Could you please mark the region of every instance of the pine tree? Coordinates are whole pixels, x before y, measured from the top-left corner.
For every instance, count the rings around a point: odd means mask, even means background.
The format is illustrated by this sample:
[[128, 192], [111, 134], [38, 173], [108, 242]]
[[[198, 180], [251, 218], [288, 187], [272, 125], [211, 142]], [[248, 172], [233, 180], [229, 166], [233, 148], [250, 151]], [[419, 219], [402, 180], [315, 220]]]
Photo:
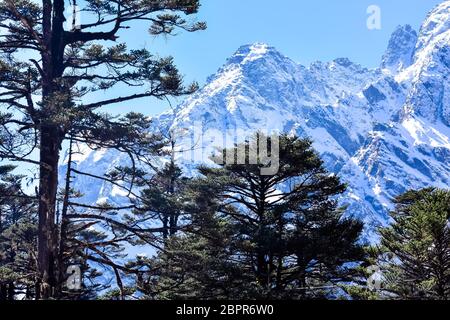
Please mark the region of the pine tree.
[[173, 236], [179, 231], [181, 220], [184, 216], [183, 205], [185, 189], [189, 179], [183, 176], [183, 172], [176, 162], [176, 158], [177, 150], [176, 146], [177, 142], [170, 131], [164, 140], [166, 149], [161, 155], [165, 155], [168, 161], [159, 168], [151, 165], [148, 161], [147, 166], [151, 173], [150, 177], [144, 174], [137, 178], [136, 184], [142, 187], [138, 201], [140, 206], [139, 211], [152, 215], [155, 219], [161, 223], [163, 230], [162, 237], [164, 242]]
[[170, 237], [165, 243], [164, 247], [155, 258], [137, 260], [135, 265], [146, 266], [148, 271], [137, 281], [137, 291], [144, 293], [143, 299], [173, 300], [188, 299], [236, 299], [240, 297], [245, 298], [258, 296], [258, 287], [249, 273], [244, 271], [240, 263], [236, 263], [232, 249], [234, 245], [233, 239], [237, 232], [230, 223], [216, 214], [220, 204], [215, 197], [204, 197], [205, 193], [212, 195], [219, 192], [214, 186], [195, 182], [195, 187], [188, 186], [181, 197], [185, 200], [183, 208], [186, 215], [190, 217], [182, 232]]
[[[58, 279], [55, 265], [57, 258], [56, 200], [58, 189], [58, 163], [63, 141], [70, 138], [95, 148], [114, 148], [132, 156], [141, 140], [145, 142], [145, 120], [143, 116], [132, 115], [119, 121], [98, 111], [102, 107], [131, 101], [139, 98], [177, 96], [192, 92], [197, 86], [184, 86], [180, 75], [174, 65], [172, 58], [157, 58], [146, 49], [128, 50], [124, 43], [118, 43], [119, 37], [136, 22], [150, 23], [149, 32], [153, 35], [173, 35], [179, 28], [190, 32], [205, 29], [205, 23], [191, 23], [184, 17], [197, 13], [199, 6], [199, 0], [120, 0], [111, 2], [106, 0], [67, 1], [61, 0], [44, 0], [40, 3], [29, 0], [1, 0], [0, 6], [0, 105], [9, 112], [0, 112], [0, 157], [14, 161], [27, 162], [39, 167], [38, 282], [37, 298], [46, 299], [55, 295]], [[136, 89], [134, 93], [87, 103], [85, 98], [95, 99], [91, 93], [114, 89], [124, 84]], [[68, 22], [67, 3], [73, 6], [73, 20]], [[84, 15], [83, 21], [76, 21], [77, 5]], [[39, 152], [38, 160], [30, 156], [37, 148]]]
[[25, 298], [31, 298], [34, 294], [34, 283], [37, 275], [34, 260], [37, 248], [37, 237], [36, 200], [25, 195], [21, 188], [21, 181], [23, 177], [13, 174], [14, 166], [4, 165], [0, 167], [0, 300], [15, 300], [17, 295], [21, 295]]
[[[419, 191], [410, 191], [396, 198], [396, 209], [391, 214], [393, 221], [392, 225], [381, 230], [381, 250], [383, 254], [380, 259], [380, 266], [386, 282], [384, 289], [384, 295], [401, 299], [450, 299], [450, 231], [449, 227], [450, 211], [450, 191], [435, 189], [424, 189]], [[391, 259], [385, 259], [386, 255]]]
[[[157, 279], [158, 283], [172, 285], [172, 291], [163, 289], [172, 297], [191, 298], [198, 293], [202, 298], [209, 294], [214, 298], [316, 298], [328, 296], [335, 293], [340, 284], [352, 280], [356, 270], [350, 265], [359, 263], [364, 257], [364, 251], [358, 241], [362, 228], [361, 222], [343, 218], [343, 211], [338, 208], [336, 198], [345, 191], [345, 187], [336, 176], [329, 174], [308, 140], [282, 135], [279, 140], [279, 171], [273, 175], [264, 175], [261, 170], [268, 163], [248, 164], [227, 164], [224, 160], [230, 154], [238, 155], [237, 149], [243, 150], [241, 145], [234, 149], [224, 150], [220, 156], [213, 157], [218, 167], [201, 166], [199, 170], [203, 177], [195, 180], [191, 183], [190, 208], [192, 222], [188, 228], [190, 235], [174, 239], [173, 243], [160, 255], [158, 265], [163, 269], [164, 264], [174, 269], [168, 274], [164, 269]], [[250, 148], [246, 147], [246, 156], [249, 161]], [[264, 135], [259, 135], [259, 139], [267, 139]]]

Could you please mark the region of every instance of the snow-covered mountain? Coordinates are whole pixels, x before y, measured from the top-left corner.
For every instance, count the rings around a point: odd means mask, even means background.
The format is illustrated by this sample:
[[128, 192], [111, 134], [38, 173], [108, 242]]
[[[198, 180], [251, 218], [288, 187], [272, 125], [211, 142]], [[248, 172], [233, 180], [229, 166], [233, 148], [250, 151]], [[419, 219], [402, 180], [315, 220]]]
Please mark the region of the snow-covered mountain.
[[[329, 170], [339, 175], [350, 186], [342, 204], [349, 204], [348, 214], [362, 218], [370, 231], [376, 226], [388, 222], [387, 212], [392, 206], [392, 198], [408, 189], [432, 186], [446, 188], [450, 186], [450, 47], [450, 1], [444, 1], [429, 14], [418, 33], [410, 26], [399, 26], [393, 34], [379, 68], [370, 70], [343, 58], [328, 62], [316, 62], [308, 66], [299, 65], [267, 44], [258, 43], [241, 47], [216, 74], [210, 77], [204, 87], [176, 108], [155, 118], [155, 130], [180, 132], [177, 142], [179, 150], [190, 150], [179, 154], [179, 159], [191, 174], [198, 162], [207, 161], [216, 146], [220, 146], [223, 134], [228, 144], [245, 138], [245, 133], [276, 130], [310, 137], [314, 142], [314, 146], [322, 156]], [[95, 152], [86, 149], [83, 156], [78, 156], [77, 167], [89, 172], [104, 172], [126, 161], [126, 157], [110, 152]], [[78, 179], [76, 187], [84, 191], [89, 183], [89, 195], [86, 200], [94, 202], [101, 198], [119, 201], [121, 191], [108, 185]], [[198, 139], [199, 129], [204, 135]]]

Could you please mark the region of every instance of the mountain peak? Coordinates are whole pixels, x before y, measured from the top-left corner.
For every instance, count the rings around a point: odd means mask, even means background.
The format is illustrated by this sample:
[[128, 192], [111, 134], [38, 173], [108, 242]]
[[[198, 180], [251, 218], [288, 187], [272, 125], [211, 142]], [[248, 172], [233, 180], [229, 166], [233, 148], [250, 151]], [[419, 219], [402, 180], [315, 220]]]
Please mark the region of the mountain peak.
[[414, 114], [425, 118], [433, 123], [439, 121], [443, 121], [445, 125], [450, 126], [450, 101], [448, 93], [450, 89], [450, 84], [447, 78], [450, 71], [450, 56], [449, 52], [450, 34], [450, 0], [447, 0], [436, 6], [427, 16], [420, 30], [416, 47], [414, 52], [413, 63], [411, 67], [398, 77], [398, 81], [409, 82], [413, 88], [411, 95], [408, 99], [408, 105], [405, 109], [408, 115]]
[[449, 37], [450, 29], [450, 0], [447, 0], [438, 5], [430, 12], [422, 25], [420, 31], [419, 40], [417, 45], [416, 52], [424, 48], [429, 44], [439, 40], [443, 37]]
[[258, 43], [248, 44], [240, 47], [233, 56], [229, 59], [229, 63], [244, 64], [248, 62], [254, 61], [264, 57], [265, 56], [270, 54], [277, 53], [277, 50], [273, 47], [272, 47], [265, 43], [261, 43], [257, 42]]
[[396, 73], [408, 67], [412, 64], [413, 57], [418, 37], [417, 32], [409, 25], [405, 25], [403, 26], [398, 26], [391, 36], [388, 46], [387, 50], [383, 56], [382, 61], [381, 68], [388, 70], [392, 73]]
[[262, 53], [266, 53], [270, 48], [273, 49], [266, 43], [261, 42], [257, 42], [255, 43], [243, 45], [236, 51], [236, 54], [242, 54], [247, 55], [251, 53], [259, 52]]

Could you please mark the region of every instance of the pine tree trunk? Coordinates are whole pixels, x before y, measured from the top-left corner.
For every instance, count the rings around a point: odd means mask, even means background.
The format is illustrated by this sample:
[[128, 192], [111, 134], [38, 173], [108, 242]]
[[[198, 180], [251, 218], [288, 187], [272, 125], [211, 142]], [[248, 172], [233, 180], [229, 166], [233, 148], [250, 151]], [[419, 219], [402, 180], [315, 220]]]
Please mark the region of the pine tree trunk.
[[[257, 279], [262, 288], [267, 289], [269, 289], [268, 276], [268, 265], [266, 259], [266, 254], [264, 246], [258, 243], [257, 247], [256, 258], [256, 273]], [[259, 234], [259, 237], [261, 237], [262, 232], [260, 230]]]
[[[167, 190], [168, 193], [172, 198], [175, 194], [176, 174], [175, 170], [176, 166], [175, 161], [175, 140], [171, 140], [171, 158], [170, 169], [171, 167], [170, 173], [169, 182]], [[169, 233], [170, 236], [175, 236], [178, 230], [178, 208], [174, 208], [174, 210], [168, 215], [170, 216], [169, 223], [170, 232]]]
[[266, 258], [267, 253], [266, 250], [267, 249], [265, 245], [261, 243], [261, 239], [263, 239], [265, 231], [264, 228], [266, 225], [266, 209], [265, 205], [266, 201], [266, 196], [265, 191], [263, 187], [263, 180], [260, 176], [260, 183], [259, 187], [257, 191], [258, 197], [255, 202], [257, 203], [257, 213], [259, 221], [258, 233], [257, 256], [256, 261], [257, 263], [256, 268], [256, 272], [258, 280], [261, 286], [265, 289], [269, 289], [268, 276], [268, 268]]
[[65, 258], [64, 260], [64, 255], [66, 247], [67, 235], [67, 231], [69, 222], [67, 218], [68, 209], [69, 209], [71, 178], [73, 147], [73, 141], [71, 137], [69, 145], [68, 158], [66, 176], [64, 196], [63, 201], [61, 213], [61, 217], [59, 237], [57, 269], [57, 284], [56, 297], [61, 298], [62, 296], [63, 284], [65, 279], [66, 267], [67, 269]]
[[59, 131], [56, 126], [43, 126], [41, 129], [41, 142], [40, 159], [41, 163], [40, 174], [39, 205], [38, 247], [38, 260], [39, 280], [38, 293], [37, 295], [39, 299], [48, 299], [52, 297], [55, 283], [56, 233], [55, 215], [56, 205], [56, 199], [58, 183], [58, 165], [60, 145]]
[[[177, 213], [177, 209], [174, 209], [170, 214], [170, 218], [169, 223], [170, 233], [169, 231], [170, 236], [174, 236], [177, 232], [178, 217]], [[175, 194], [175, 177], [173, 171], [172, 173], [169, 184], [168, 193], [173, 197]], [[171, 164], [172, 168], [175, 168], [175, 164], [173, 159]]]
[[162, 220], [163, 224], [163, 240], [166, 241], [167, 241], [169, 234], [169, 220], [168, 216], [164, 213], [164, 216]]
[[0, 301], [4, 301], [7, 300], [7, 285], [5, 284], [0, 284]]
[[8, 287], [8, 301], [14, 301], [15, 299], [15, 286], [13, 282], [11, 282]]
[[44, 49], [42, 53], [42, 118], [40, 124], [40, 163], [39, 198], [38, 255], [38, 277], [36, 285], [36, 299], [48, 299], [53, 297], [57, 280], [56, 270], [57, 248], [57, 230], [55, 221], [56, 205], [56, 199], [58, 187], [58, 168], [59, 154], [64, 134], [54, 118], [60, 111], [57, 104], [62, 103], [55, 100], [58, 96], [58, 89], [57, 80], [63, 72], [64, 43], [63, 39], [64, 33], [63, 27], [64, 19], [64, 0], [43, 0], [43, 15], [42, 24]]

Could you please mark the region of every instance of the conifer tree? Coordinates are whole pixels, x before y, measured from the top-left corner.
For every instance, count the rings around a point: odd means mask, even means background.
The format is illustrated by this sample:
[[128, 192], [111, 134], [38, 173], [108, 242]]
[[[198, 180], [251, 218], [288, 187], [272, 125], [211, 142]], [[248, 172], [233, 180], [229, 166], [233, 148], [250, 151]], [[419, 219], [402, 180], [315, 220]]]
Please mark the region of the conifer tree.
[[[58, 189], [58, 162], [63, 143], [68, 137], [95, 148], [114, 148], [131, 155], [143, 146], [136, 147], [143, 140], [145, 148], [145, 118], [134, 114], [119, 121], [98, 111], [102, 107], [128, 102], [136, 99], [152, 97], [161, 98], [186, 94], [196, 89], [195, 85], [185, 86], [171, 58], [159, 58], [145, 49], [128, 49], [125, 43], [119, 43], [119, 37], [127, 34], [127, 30], [138, 23], [146, 23], [151, 35], [174, 35], [179, 28], [190, 32], [204, 29], [206, 24], [189, 21], [185, 18], [198, 12], [199, 0], [89, 0], [83, 1], [69, 0], [43, 0], [39, 2], [28, 0], [1, 0], [0, 5], [0, 126], [0, 157], [14, 161], [27, 162], [39, 168], [38, 206], [38, 284], [37, 298], [48, 299], [55, 295], [58, 279], [55, 265], [57, 258], [56, 200]], [[132, 93], [97, 100], [90, 94], [120, 87], [124, 84], [136, 90]], [[77, 19], [77, 11], [82, 12], [82, 22]], [[39, 151], [37, 160], [32, 156], [35, 150]], [[69, 4], [74, 9], [68, 14]]]
[[381, 256], [379, 264], [384, 276], [385, 284], [381, 293], [384, 297], [392, 297], [400, 299], [430, 299], [449, 300], [450, 294], [450, 192], [446, 190], [432, 189], [425, 189], [417, 191], [410, 191], [396, 198], [396, 208], [391, 214], [394, 223], [389, 227], [381, 229]]
[[31, 298], [34, 294], [35, 290], [34, 285], [37, 274], [35, 259], [37, 247], [37, 227], [36, 223], [37, 219], [36, 199], [26, 196], [21, 188], [21, 181], [23, 177], [13, 174], [14, 166], [4, 165], [0, 167], [0, 300], [15, 300], [17, 295], [21, 295], [25, 298]]
[[[182, 169], [176, 164], [176, 141], [172, 134], [168, 133], [164, 139], [166, 145], [165, 152], [160, 152], [169, 159], [161, 168], [153, 167], [151, 171], [151, 176], [150, 180], [146, 174], [136, 178], [137, 182], [142, 188], [138, 202], [140, 206], [139, 210], [154, 216], [155, 220], [160, 222], [163, 229], [162, 237], [164, 241], [173, 236], [179, 231], [180, 224], [184, 214], [183, 209], [183, 204], [186, 186], [189, 179], [183, 176]], [[151, 161], [147, 163], [149, 168], [151, 165]]]
[[232, 249], [235, 245], [233, 240], [236, 234], [233, 226], [225, 219], [219, 217], [216, 213], [221, 204], [216, 197], [204, 197], [205, 193], [211, 195], [216, 194], [220, 191], [213, 185], [194, 182], [196, 187], [190, 186], [184, 189], [183, 198], [183, 211], [189, 217], [189, 221], [182, 231], [166, 240], [164, 247], [155, 258], [137, 260], [135, 265], [146, 266], [148, 270], [137, 282], [137, 290], [144, 294], [143, 299], [173, 300], [188, 299], [233, 299], [254, 297], [258, 296], [258, 288], [249, 272], [245, 271], [235, 259]]
[[[263, 175], [261, 169], [267, 164], [234, 164], [226, 163], [227, 153], [232, 153], [237, 157], [236, 149], [223, 150], [222, 155], [214, 158], [218, 167], [201, 166], [199, 170], [203, 177], [193, 181], [189, 189], [191, 201], [189, 211], [191, 215], [190, 235], [175, 239], [159, 257], [160, 266], [168, 265], [172, 273], [164, 271], [155, 281], [173, 289], [164, 291], [172, 297], [193, 298], [198, 293], [202, 298], [211, 293], [211, 298], [313, 298], [325, 297], [337, 292], [339, 284], [352, 280], [356, 270], [350, 265], [363, 261], [364, 251], [358, 241], [363, 226], [359, 221], [343, 218], [343, 211], [337, 207], [337, 197], [345, 191], [345, 187], [336, 176], [329, 174], [308, 140], [282, 135], [280, 139], [279, 157], [280, 167], [278, 172], [273, 175]], [[248, 161], [250, 148], [245, 148]], [[267, 139], [264, 135], [259, 135], [259, 139]]]

